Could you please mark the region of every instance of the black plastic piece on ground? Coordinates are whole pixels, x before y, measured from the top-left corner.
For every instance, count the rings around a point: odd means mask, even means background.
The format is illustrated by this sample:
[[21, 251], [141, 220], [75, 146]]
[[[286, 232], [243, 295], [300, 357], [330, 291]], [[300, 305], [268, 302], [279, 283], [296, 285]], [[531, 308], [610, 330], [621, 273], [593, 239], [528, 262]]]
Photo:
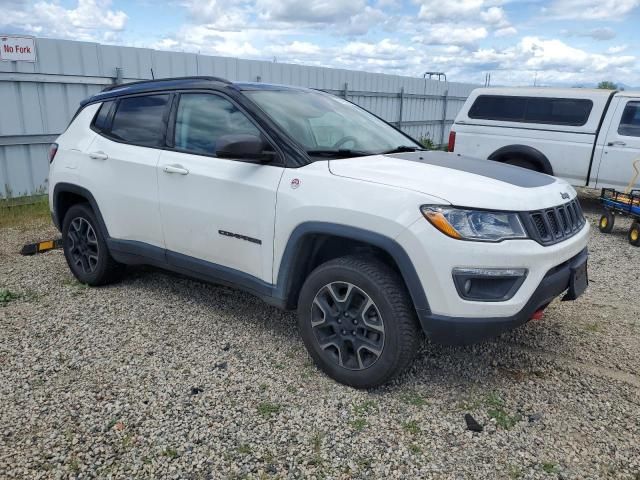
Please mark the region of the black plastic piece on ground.
[[483, 430], [483, 426], [478, 423], [471, 415], [472, 414], [467, 413], [464, 417], [466, 424], [468, 430], [475, 432], [482, 432]]

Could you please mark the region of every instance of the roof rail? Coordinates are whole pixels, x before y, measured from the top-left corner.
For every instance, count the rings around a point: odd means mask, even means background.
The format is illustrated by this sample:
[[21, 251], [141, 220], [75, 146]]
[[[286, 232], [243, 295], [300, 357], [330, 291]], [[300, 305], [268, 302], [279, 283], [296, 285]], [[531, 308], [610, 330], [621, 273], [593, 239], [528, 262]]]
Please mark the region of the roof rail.
[[156, 79], [144, 80], [133, 82], [118, 84], [111, 85], [106, 87], [101, 90], [101, 92], [107, 92], [114, 89], [145, 84], [152, 84], [160, 82], [174, 81], [187, 80], [193, 80], [214, 81], [228, 84], [232, 83], [228, 80], [220, 77], [210, 76], [187, 76], [183, 77], [171, 77]]

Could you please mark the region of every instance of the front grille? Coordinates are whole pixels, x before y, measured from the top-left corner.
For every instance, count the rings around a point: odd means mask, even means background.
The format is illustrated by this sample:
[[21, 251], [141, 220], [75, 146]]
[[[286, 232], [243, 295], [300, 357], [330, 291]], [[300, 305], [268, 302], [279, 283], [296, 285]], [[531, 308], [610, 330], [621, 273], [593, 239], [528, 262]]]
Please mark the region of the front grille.
[[584, 215], [577, 199], [575, 199], [570, 202], [556, 207], [538, 211], [528, 212], [523, 215], [528, 230], [531, 237], [543, 245], [547, 246], [558, 243], [574, 235], [581, 230], [586, 222]]

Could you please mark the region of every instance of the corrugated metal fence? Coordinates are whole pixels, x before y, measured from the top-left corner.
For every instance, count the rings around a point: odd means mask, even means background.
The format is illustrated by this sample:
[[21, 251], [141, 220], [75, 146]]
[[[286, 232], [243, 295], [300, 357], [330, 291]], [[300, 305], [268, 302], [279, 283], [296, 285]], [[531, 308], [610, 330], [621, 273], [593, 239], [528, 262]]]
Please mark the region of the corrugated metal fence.
[[0, 198], [33, 195], [46, 192], [48, 171], [47, 151], [49, 145], [65, 128], [81, 100], [118, 81], [126, 82], [145, 79], [193, 75], [214, 75], [234, 81], [255, 81], [295, 85], [321, 89], [348, 99], [397, 125], [415, 138], [428, 137], [437, 145], [444, 142], [452, 122], [474, 85], [381, 74], [289, 64], [114, 46], [62, 40], [37, 39], [37, 63], [0, 62]]

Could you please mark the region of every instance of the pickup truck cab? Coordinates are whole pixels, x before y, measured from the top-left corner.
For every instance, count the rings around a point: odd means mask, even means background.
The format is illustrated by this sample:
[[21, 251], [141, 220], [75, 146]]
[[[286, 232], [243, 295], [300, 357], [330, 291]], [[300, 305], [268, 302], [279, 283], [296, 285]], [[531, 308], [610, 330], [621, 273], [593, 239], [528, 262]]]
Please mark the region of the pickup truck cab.
[[565, 179], [573, 185], [596, 188], [607, 187], [615, 188], [626, 187], [634, 175], [633, 162], [640, 157], [640, 92], [621, 92], [608, 90], [572, 88], [561, 89], [549, 88], [482, 88], [474, 90], [457, 116], [450, 134], [449, 150], [464, 155], [520, 166]]
[[298, 331], [315, 363], [334, 379], [359, 388], [374, 387], [392, 379], [410, 365], [424, 332], [435, 343], [474, 343], [523, 324], [546, 308], [556, 296], [575, 300], [587, 287], [587, 241], [590, 231], [573, 188], [561, 179], [507, 165], [423, 150], [415, 140], [361, 108], [338, 97], [308, 89], [267, 84], [233, 83], [210, 76], [144, 82], [113, 87], [84, 101], [71, 124], [52, 147], [50, 158], [50, 202], [54, 223], [62, 231], [64, 255], [71, 271], [81, 283], [97, 286], [116, 281], [125, 273], [125, 265], [148, 264], [204, 280], [239, 287], [278, 307], [298, 312]]

